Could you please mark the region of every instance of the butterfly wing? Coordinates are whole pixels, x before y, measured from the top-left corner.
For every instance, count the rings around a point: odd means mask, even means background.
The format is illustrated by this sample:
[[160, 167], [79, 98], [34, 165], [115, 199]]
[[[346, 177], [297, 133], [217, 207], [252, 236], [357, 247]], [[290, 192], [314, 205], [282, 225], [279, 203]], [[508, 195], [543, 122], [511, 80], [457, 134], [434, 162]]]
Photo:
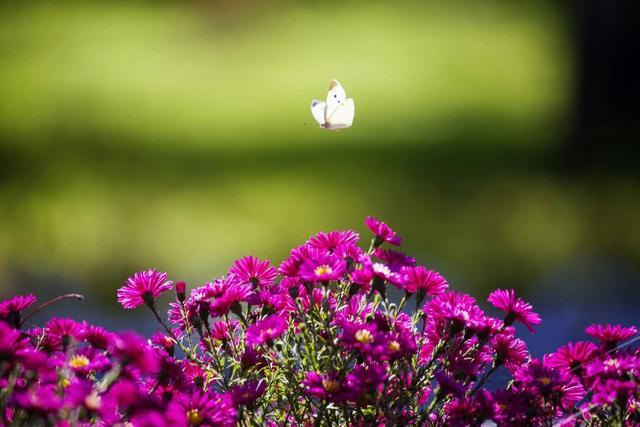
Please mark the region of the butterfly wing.
[[342, 129], [351, 127], [354, 119], [355, 107], [353, 99], [349, 98], [339, 105], [328, 119], [325, 125], [328, 129]]
[[336, 112], [339, 107], [345, 103], [346, 99], [346, 93], [345, 91], [338, 81], [334, 79], [331, 83], [329, 89], [327, 96], [324, 118], [327, 124]]
[[319, 125], [322, 126], [325, 124], [325, 108], [326, 104], [322, 101], [314, 99], [311, 103], [311, 111], [314, 118]]

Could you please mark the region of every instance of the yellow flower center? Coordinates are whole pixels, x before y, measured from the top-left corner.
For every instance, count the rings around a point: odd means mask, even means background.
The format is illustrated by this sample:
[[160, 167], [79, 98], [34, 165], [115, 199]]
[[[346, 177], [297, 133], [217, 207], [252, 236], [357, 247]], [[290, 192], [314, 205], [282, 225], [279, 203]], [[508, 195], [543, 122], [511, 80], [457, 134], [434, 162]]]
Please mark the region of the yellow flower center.
[[315, 268], [314, 273], [318, 276], [329, 275], [333, 273], [333, 270], [331, 266], [325, 264], [319, 266]]
[[543, 385], [549, 385], [551, 383], [551, 379], [547, 377], [543, 377], [539, 379], [539, 382]]
[[393, 352], [396, 352], [400, 350], [400, 345], [397, 341], [393, 340], [395, 341], [391, 341], [388, 346], [388, 349]]
[[340, 385], [338, 381], [329, 379], [322, 379], [322, 384], [325, 390], [331, 393], [337, 392], [340, 388]]
[[373, 336], [369, 330], [365, 329], [361, 329], [356, 332], [355, 335], [356, 340], [361, 343], [370, 343], [374, 340]]
[[82, 355], [75, 355], [70, 359], [69, 364], [72, 368], [83, 368], [89, 365], [90, 361], [86, 356]]
[[198, 409], [192, 409], [188, 411], [187, 412], [187, 420], [190, 426], [191, 425], [197, 425], [201, 424], [202, 420], [203, 420], [202, 417], [199, 413]]
[[61, 378], [59, 382], [59, 386], [62, 388], [64, 388], [68, 387], [71, 383], [69, 379], [65, 378]]

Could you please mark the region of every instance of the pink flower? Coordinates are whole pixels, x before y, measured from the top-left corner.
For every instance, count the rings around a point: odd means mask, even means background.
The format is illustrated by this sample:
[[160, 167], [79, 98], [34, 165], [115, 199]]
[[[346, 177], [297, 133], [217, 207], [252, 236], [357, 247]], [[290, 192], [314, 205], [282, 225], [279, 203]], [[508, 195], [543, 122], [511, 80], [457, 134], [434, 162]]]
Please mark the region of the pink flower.
[[492, 346], [496, 354], [496, 364], [500, 365], [504, 364], [507, 369], [512, 373], [530, 358], [526, 345], [523, 341], [514, 337], [513, 332], [513, 327], [508, 327], [506, 330], [496, 336], [495, 337], [492, 342]]
[[128, 278], [124, 285], [117, 290], [118, 302], [126, 309], [133, 309], [143, 304], [151, 306], [159, 295], [164, 292], [172, 289], [172, 282], [167, 280], [167, 273], [158, 272], [154, 269], [148, 269], [150, 270], [138, 272]]
[[235, 261], [229, 272], [235, 275], [240, 279], [242, 283], [251, 284], [254, 288], [267, 288], [273, 285], [277, 276], [276, 268], [271, 267], [269, 261], [262, 261], [252, 256], [248, 256], [236, 261]]
[[9, 299], [0, 302], [0, 320], [3, 320], [18, 328], [21, 322], [21, 312], [32, 305], [36, 302], [36, 297], [32, 293], [27, 295], [17, 295]]
[[541, 323], [541, 319], [539, 315], [533, 311], [533, 307], [528, 303], [519, 298], [516, 297], [513, 289], [507, 290], [497, 289], [490, 294], [487, 300], [495, 307], [506, 313], [506, 316], [504, 321], [507, 326], [510, 326], [516, 319], [524, 325], [532, 332], [534, 332], [533, 325], [537, 325]]
[[334, 231], [327, 233], [321, 232], [310, 238], [307, 244], [312, 247], [328, 251], [329, 253], [333, 253], [339, 250], [344, 246], [350, 244], [357, 243], [359, 239], [359, 234], [351, 230], [347, 230], [345, 231]]
[[46, 324], [45, 331], [45, 341], [46, 347], [57, 351], [62, 350], [64, 351], [73, 341], [79, 341], [83, 339], [83, 334], [84, 330], [83, 325], [72, 319], [64, 318], [53, 318]]
[[598, 340], [606, 347], [615, 347], [618, 343], [629, 339], [637, 334], [637, 330], [635, 326], [627, 327], [623, 327], [619, 324], [615, 325], [605, 325], [593, 324], [588, 326], [585, 330], [587, 334]]
[[374, 247], [378, 247], [385, 242], [389, 243], [393, 245], [400, 246], [402, 240], [400, 236], [385, 223], [381, 221], [374, 217], [369, 216], [365, 220], [365, 224], [375, 235]]
[[246, 332], [246, 344], [250, 346], [256, 346], [265, 343], [269, 344], [284, 333], [288, 327], [288, 322], [280, 316], [275, 315], [271, 315], [249, 327]]
[[561, 347], [554, 353], [548, 356], [546, 360], [547, 365], [551, 367], [564, 369], [576, 375], [581, 376], [584, 369], [587, 363], [591, 362], [598, 353], [598, 347], [590, 342], [583, 341], [575, 343], [568, 343], [568, 345]]
[[416, 267], [404, 267], [401, 271], [403, 278], [403, 285], [405, 290], [410, 293], [414, 293], [421, 291], [433, 296], [441, 294], [447, 290], [448, 284], [445, 278], [435, 271], [424, 268], [426, 267], [418, 266]]
[[346, 269], [346, 265], [345, 261], [335, 256], [323, 256], [321, 257], [307, 260], [300, 266], [299, 273], [304, 280], [311, 282], [329, 282], [327, 281], [337, 280], [342, 277]]

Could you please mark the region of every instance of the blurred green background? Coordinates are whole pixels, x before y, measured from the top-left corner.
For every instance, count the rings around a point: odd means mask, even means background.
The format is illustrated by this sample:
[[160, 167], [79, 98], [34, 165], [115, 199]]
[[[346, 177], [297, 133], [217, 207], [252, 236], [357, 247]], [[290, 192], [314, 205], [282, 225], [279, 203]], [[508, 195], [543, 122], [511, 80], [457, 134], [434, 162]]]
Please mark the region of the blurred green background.
[[[42, 295], [81, 290], [105, 309], [115, 309], [115, 289], [132, 272], [154, 266], [194, 285], [223, 274], [234, 259], [250, 254], [280, 262], [291, 248], [319, 230], [353, 228], [364, 233], [362, 221], [366, 215], [378, 215], [405, 236], [406, 250], [444, 273], [458, 289], [471, 289], [481, 299], [495, 287], [514, 287], [529, 297], [540, 287], [560, 296], [566, 283], [554, 284], [568, 265], [589, 266], [604, 258], [636, 284], [640, 247], [640, 191], [635, 173], [623, 169], [586, 167], [577, 172], [564, 167], [575, 121], [579, 74], [571, 11], [551, 2], [285, 2], [65, 2], [0, 5], [0, 281], [4, 294], [37, 289]], [[310, 99], [324, 97], [331, 77], [339, 79], [357, 105], [353, 129], [328, 133], [316, 127], [309, 110]], [[597, 292], [605, 283], [573, 278], [579, 293]]]

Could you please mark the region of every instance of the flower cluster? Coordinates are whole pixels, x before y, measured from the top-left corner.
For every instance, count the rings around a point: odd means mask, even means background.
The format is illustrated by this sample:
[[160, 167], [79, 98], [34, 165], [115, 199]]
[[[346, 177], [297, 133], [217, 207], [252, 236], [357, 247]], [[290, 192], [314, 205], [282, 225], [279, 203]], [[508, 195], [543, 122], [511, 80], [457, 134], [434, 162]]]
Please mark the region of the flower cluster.
[[[499, 426], [560, 425], [637, 425], [640, 421], [640, 350], [627, 345], [638, 336], [635, 327], [592, 325], [585, 330], [594, 340], [571, 343], [539, 359], [531, 357], [522, 338], [516, 336], [516, 322], [533, 332], [541, 320], [533, 307], [510, 290], [494, 290], [486, 300], [501, 317], [489, 316], [472, 296], [451, 290], [446, 279], [436, 271], [417, 264], [416, 259], [383, 245], [399, 246], [402, 238], [385, 223], [369, 216], [364, 222], [373, 234], [368, 251], [358, 247], [359, 234], [350, 230], [318, 234], [296, 249], [277, 267], [251, 256], [236, 261], [225, 275], [188, 291], [185, 283], [167, 281], [167, 275], [152, 269], [133, 274], [117, 292], [118, 301], [126, 310], [145, 306], [158, 322], [159, 331], [147, 340], [132, 332], [113, 333], [93, 324], [55, 317], [42, 327], [26, 328], [31, 314], [47, 305], [32, 308], [37, 299], [31, 294], [0, 302], [0, 426], [43, 425], [70, 426], [209, 426], [448, 425], [455, 426], [480, 425], [489, 421]], [[176, 295], [165, 316], [158, 310], [157, 297], [173, 289]], [[402, 298], [392, 303], [390, 287]]]

